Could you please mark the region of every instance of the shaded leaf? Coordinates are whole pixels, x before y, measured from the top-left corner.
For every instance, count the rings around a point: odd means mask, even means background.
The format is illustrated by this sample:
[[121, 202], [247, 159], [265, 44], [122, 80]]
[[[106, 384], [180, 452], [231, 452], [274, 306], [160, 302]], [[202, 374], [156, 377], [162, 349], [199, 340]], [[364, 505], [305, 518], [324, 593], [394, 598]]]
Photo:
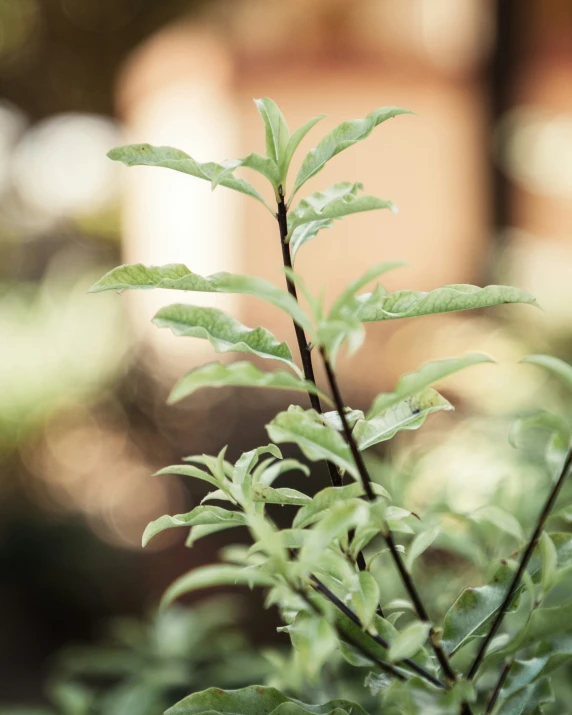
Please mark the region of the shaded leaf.
[[292, 197], [304, 183], [323, 168], [326, 162], [345, 149], [368, 137], [372, 130], [381, 123], [400, 114], [407, 114], [412, 112], [395, 107], [385, 107], [374, 110], [363, 119], [352, 120], [343, 122], [326, 135], [305, 157], [298, 173], [293, 190]]
[[267, 388], [295, 390], [319, 395], [328, 402], [329, 398], [318, 390], [314, 383], [300, 379], [282, 370], [271, 372], [262, 372], [252, 364], [248, 362], [236, 362], [229, 365], [225, 365], [221, 363], [212, 363], [193, 369], [188, 373], [176, 384], [168, 398], [168, 402], [172, 404], [190, 395], [198, 389], [205, 387], [222, 387], [226, 386]]
[[312, 461], [319, 461], [324, 459], [333, 463], [339, 467], [357, 477], [357, 472], [349, 447], [341, 435], [333, 429], [325, 425], [320, 416], [313, 410], [306, 411], [296, 406], [291, 406], [288, 411], [279, 413], [266, 427], [271, 440], [279, 444], [284, 443], [296, 443], [305, 456]]
[[418, 394], [408, 397], [370, 418], [358, 420], [352, 430], [352, 434], [357, 443], [360, 450], [364, 450], [374, 445], [391, 438], [398, 432], [402, 430], [414, 430], [422, 426], [428, 416], [434, 412], [454, 409], [450, 402], [431, 388], [426, 388]]
[[372, 574], [367, 571], [359, 571], [357, 582], [357, 589], [351, 595], [353, 607], [365, 630], [370, 626], [379, 604], [379, 597], [380, 595], [378, 583]]
[[[314, 496], [309, 504], [301, 508], [297, 513], [293, 521], [293, 527], [304, 528], [318, 519], [321, 513], [330, 508], [337, 503], [360, 497], [365, 496], [363, 488], [360, 483], [355, 482], [350, 484], [339, 487], [328, 487], [320, 491]], [[380, 484], [372, 483], [372, 487], [376, 495], [389, 499], [391, 498], [388, 493]]]
[[414, 539], [409, 547], [407, 552], [406, 565], [408, 571], [411, 571], [413, 565], [416, 559], [426, 551], [433, 543], [439, 534], [440, 530], [439, 526], [435, 525], [419, 533]]
[[284, 695], [274, 688], [259, 686], [250, 686], [239, 690], [232, 690], [226, 691], [216, 688], [212, 688], [189, 696], [166, 711], [165, 715], [306, 715], [367, 715], [363, 709], [358, 705], [345, 700], [334, 700], [322, 705], [307, 705]]
[[524, 540], [524, 534], [521, 526], [517, 519], [511, 514], [502, 508], [495, 505], [487, 505], [472, 513], [469, 518], [477, 523], [486, 522], [492, 524], [502, 531], [512, 536], [521, 544]]
[[498, 715], [534, 715], [541, 712], [538, 708], [539, 705], [552, 702], [554, 698], [550, 682], [547, 678], [543, 678], [532, 685], [517, 692], [502, 703], [498, 711]]
[[521, 363], [533, 364], [545, 368], [560, 379], [565, 385], [572, 389], [572, 366], [560, 359], [549, 355], [530, 355], [521, 359]]
[[185, 542], [185, 547], [192, 548], [195, 543], [201, 539], [216, 533], [242, 525], [231, 521], [224, 521], [219, 523], [191, 526], [188, 536]]
[[251, 588], [255, 586], [266, 587], [273, 585], [273, 578], [257, 569], [248, 568], [227, 564], [213, 564], [196, 568], [175, 580], [166, 590], [161, 600], [161, 608], [165, 607], [181, 596], [194, 591], [224, 585], [245, 585]]
[[531, 444], [536, 447], [536, 438], [538, 432], [544, 437], [552, 435], [556, 438], [557, 442], [564, 450], [568, 445], [571, 438], [571, 430], [570, 426], [565, 419], [560, 416], [545, 410], [540, 410], [530, 414], [517, 418], [513, 424], [509, 436], [509, 442], [516, 448], [530, 448]]
[[[220, 169], [221, 165], [214, 162], [201, 163], [196, 161], [181, 150], [165, 146], [152, 146], [148, 144], [135, 144], [122, 146], [111, 150], [107, 156], [114, 161], [119, 161], [128, 166], [154, 166], [168, 168], [211, 182], [215, 172]], [[246, 181], [228, 175], [221, 183], [226, 187], [247, 195], [266, 205], [264, 200], [251, 184]]]
[[367, 322], [415, 317], [441, 313], [474, 309], [509, 303], [524, 303], [536, 305], [536, 300], [529, 294], [517, 288], [493, 285], [482, 288], [465, 284], [457, 284], [442, 287], [428, 292], [409, 290], [403, 290], [383, 295], [374, 293], [357, 296], [362, 304], [359, 314], [360, 320]]
[[198, 506], [190, 512], [186, 514], [181, 514], [173, 516], [169, 515], [165, 515], [149, 523], [144, 532], [142, 539], [142, 544], [144, 548], [154, 536], [164, 530], [177, 527], [188, 527], [196, 525], [217, 525], [222, 523], [236, 525], [246, 525], [246, 518], [242, 512], [230, 511], [220, 507], [212, 506]]
[[207, 339], [218, 354], [233, 351], [250, 353], [265, 358], [275, 359], [284, 363], [293, 369], [301, 376], [300, 370], [294, 363], [290, 349], [286, 343], [280, 343], [271, 332], [262, 327], [250, 329], [220, 309], [182, 304], [173, 304], [160, 309], [152, 320], [157, 326], [170, 328], [175, 335]]
[[310, 678], [315, 678], [319, 673], [322, 667], [332, 655], [338, 646], [338, 638], [334, 629], [325, 617], [301, 611], [290, 625], [278, 630], [288, 632], [300, 666]]
[[310, 221], [303, 224], [294, 229], [290, 238], [290, 246], [292, 261], [294, 261], [298, 251], [304, 244], [316, 237], [320, 230], [327, 228], [331, 228], [333, 225], [333, 219], [322, 219], [314, 221]]

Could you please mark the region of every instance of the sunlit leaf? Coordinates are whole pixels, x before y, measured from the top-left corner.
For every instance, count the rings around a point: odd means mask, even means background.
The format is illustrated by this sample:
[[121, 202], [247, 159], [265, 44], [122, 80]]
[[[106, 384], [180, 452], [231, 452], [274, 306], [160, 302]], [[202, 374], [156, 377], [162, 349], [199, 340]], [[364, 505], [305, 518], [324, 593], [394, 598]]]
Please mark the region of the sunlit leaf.
[[212, 363], [196, 368], [188, 373], [176, 384], [168, 398], [169, 403], [174, 403], [190, 395], [198, 389], [205, 387], [223, 387], [227, 386], [284, 389], [292, 390], [316, 394], [329, 402], [329, 397], [320, 392], [313, 382], [300, 379], [285, 371], [263, 372], [248, 362], [236, 362], [229, 365], [225, 365], [221, 363]]
[[356, 293], [372, 281], [384, 274], [392, 270], [405, 266], [406, 264], [401, 261], [392, 261], [373, 265], [364, 273], [357, 278], [351, 281], [344, 291], [340, 294], [331, 307], [329, 317], [331, 319], [347, 316], [355, 317], [359, 312], [361, 308], [361, 303], [355, 299]]
[[549, 355], [530, 355], [521, 359], [520, 362], [524, 363], [533, 364], [544, 368], [548, 370], [556, 376], [566, 385], [572, 389], [572, 366], [560, 359]]
[[254, 99], [257, 109], [263, 120], [265, 126], [266, 146], [267, 157], [272, 160], [278, 165], [284, 160], [289, 140], [289, 130], [285, 119], [282, 113], [274, 101], [269, 98], [262, 98], [258, 99]]
[[273, 504], [302, 506], [310, 502], [311, 498], [305, 494], [297, 490], [289, 488], [276, 488], [263, 484], [258, 484], [253, 486], [252, 491], [252, 499], [256, 502], [261, 502]]
[[367, 715], [365, 711], [357, 704], [344, 700], [334, 700], [322, 705], [308, 705], [287, 697], [274, 688], [259, 686], [250, 686], [239, 690], [231, 690], [227, 691], [217, 688], [212, 688], [189, 696], [166, 711], [165, 715], [321, 715]]
[[192, 272], [184, 264], [169, 264], [162, 266], [145, 266], [141, 264], [128, 264], [114, 268], [106, 274], [89, 289], [92, 293], [110, 290], [121, 291], [131, 289], [149, 289], [158, 288], [188, 291], [230, 293], [252, 295], [268, 302], [285, 311], [305, 330], [311, 334], [313, 330], [312, 322], [293, 297], [283, 290], [278, 288], [271, 283], [261, 278], [223, 272], [204, 277]]
[[428, 362], [421, 366], [418, 370], [404, 374], [400, 377], [394, 391], [390, 393], [383, 393], [377, 396], [367, 414], [368, 420], [383, 412], [388, 408], [399, 403], [407, 397], [412, 397], [434, 383], [470, 366], [483, 363], [490, 363], [494, 362], [490, 357], [482, 353], [472, 352], [460, 358], [453, 358]]
[[181, 514], [173, 516], [169, 515], [165, 515], [149, 523], [144, 532], [142, 539], [142, 545], [146, 546], [151, 539], [157, 534], [167, 529], [178, 527], [188, 527], [196, 525], [213, 525], [223, 523], [237, 525], [245, 525], [247, 522], [243, 513], [236, 511], [230, 511], [223, 508], [209, 505], [210, 506], [198, 506], [190, 512], [186, 514]]
[[364, 450], [374, 445], [391, 438], [398, 432], [402, 430], [411, 430], [418, 429], [425, 421], [428, 416], [434, 412], [454, 409], [450, 402], [431, 388], [426, 388], [419, 393], [395, 403], [390, 407], [370, 418], [358, 420], [353, 429], [352, 434], [356, 441], [360, 450]]
[[408, 626], [400, 632], [392, 643], [388, 652], [388, 660], [394, 662], [412, 657], [421, 649], [427, 638], [430, 628], [430, 624], [422, 621], [416, 621]]
[[182, 304], [173, 304], [160, 309], [152, 320], [157, 326], [170, 328], [175, 335], [207, 339], [219, 354], [233, 351], [250, 353], [260, 357], [273, 359], [283, 362], [301, 375], [299, 368], [294, 363], [290, 349], [286, 343], [280, 343], [271, 332], [262, 327], [250, 329], [220, 309]]
[[406, 566], [409, 571], [411, 570], [416, 559], [426, 551], [433, 543], [439, 534], [440, 530], [439, 525], [434, 525], [419, 533], [412, 542], [407, 551]]
[[349, 447], [341, 435], [333, 429], [325, 425], [320, 416], [312, 410], [306, 411], [299, 407], [293, 405], [288, 411], [280, 412], [266, 427], [271, 440], [279, 444], [284, 443], [296, 443], [305, 456], [312, 461], [328, 460], [357, 478], [357, 472]]
[[172, 474], [197, 478], [214, 486], [219, 486], [219, 482], [215, 477], [210, 474], [208, 474], [202, 470], [190, 465], [171, 465], [171, 466], [163, 468], [156, 472], [153, 476], [156, 476]]
[[380, 209], [389, 209], [396, 212], [396, 207], [392, 202], [368, 195], [359, 195], [359, 191], [363, 190], [362, 183], [340, 182], [321, 192], [314, 192], [300, 201], [296, 208], [288, 214], [288, 236], [291, 237], [294, 231], [302, 225], [318, 221], [339, 219], [351, 214]]
[[234, 483], [241, 484], [257, 463], [260, 457], [264, 454], [270, 454], [277, 459], [282, 459], [282, 453], [276, 445], [271, 444], [266, 446], [253, 449], [247, 452], [242, 453], [238, 460], [237, 460], [233, 469], [232, 479]]
[[291, 135], [287, 144], [280, 167], [281, 171], [281, 176], [285, 179], [287, 175], [290, 164], [294, 154], [299, 145], [309, 131], [314, 127], [316, 123], [322, 119], [327, 115], [319, 115], [312, 118], [306, 122]]
[[357, 296], [362, 304], [359, 317], [362, 321], [367, 322], [405, 318], [488, 307], [501, 304], [516, 303], [536, 304], [536, 300], [529, 294], [519, 289], [506, 286], [488, 286], [484, 288], [465, 284], [458, 284], [441, 287], [429, 292], [410, 290], [403, 290], [383, 295], [374, 293]]
[[352, 120], [343, 122], [326, 135], [305, 157], [298, 173], [292, 193], [292, 197], [304, 183], [323, 168], [326, 162], [345, 149], [368, 137], [372, 130], [381, 123], [400, 114], [407, 114], [412, 112], [396, 107], [385, 107], [374, 110], [363, 119]]
[[[163, 146], [152, 146], [148, 144], [134, 144], [115, 148], [108, 153], [108, 157], [115, 161], [119, 161], [128, 166], [152, 166], [168, 168], [211, 182], [215, 171], [220, 170], [221, 165], [214, 162], [201, 163], [196, 161], [184, 152], [175, 148]], [[266, 206], [265, 202], [253, 186], [246, 181], [228, 175], [221, 183], [227, 187], [256, 199]]]
[[161, 600], [161, 608], [164, 608], [181, 596], [191, 592], [222, 585], [245, 585], [251, 587], [270, 587], [273, 583], [273, 579], [261, 570], [226, 564], [214, 564], [196, 568], [180, 577], [169, 586]]
[[217, 166], [213, 172], [211, 183], [211, 188], [214, 190], [219, 184], [226, 185], [225, 182], [229, 177], [234, 176], [234, 171], [239, 168], [249, 168], [261, 174], [268, 179], [274, 188], [277, 189], [280, 182], [279, 172], [278, 167], [274, 160], [254, 152], [240, 159], [226, 161]]

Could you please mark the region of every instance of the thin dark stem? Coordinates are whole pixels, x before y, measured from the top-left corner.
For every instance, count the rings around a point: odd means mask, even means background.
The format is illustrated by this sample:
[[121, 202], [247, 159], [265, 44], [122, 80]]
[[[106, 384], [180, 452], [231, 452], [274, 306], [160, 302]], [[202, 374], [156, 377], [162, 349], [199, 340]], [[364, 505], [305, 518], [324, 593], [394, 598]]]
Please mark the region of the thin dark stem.
[[[304, 331], [298, 324], [294, 323], [294, 327], [303, 369], [305, 379], [315, 384], [315, 379], [310, 348], [307, 338]], [[289, 244], [286, 241], [288, 232], [287, 223], [287, 209], [282, 192], [278, 204], [277, 219], [279, 226], [284, 268], [292, 269], [291, 257]], [[330, 479], [333, 486], [342, 486], [343, 480], [341, 475], [335, 466], [330, 462], [326, 462], [328, 468]], [[322, 409], [320, 400], [318, 396], [314, 394], [308, 393], [311, 404], [313, 409], [322, 415]], [[294, 299], [298, 301], [296, 286], [289, 276], [286, 276], [286, 280], [287, 290]]]
[[505, 597], [492, 623], [486, 636], [483, 640], [466, 676], [469, 680], [473, 679], [480, 665], [486, 654], [487, 648], [499, 629], [505, 614], [520, 583], [523, 574], [526, 569], [544, 526], [572, 465], [572, 449], [569, 449], [568, 453], [559, 476], [550, 492], [542, 510], [537, 520], [536, 526], [523, 554], [517, 569], [509, 586]]
[[[373, 662], [384, 672], [400, 680], [405, 680], [405, 676], [392, 665], [378, 658], [369, 651], [358, 641], [336, 624], [334, 624], [339, 637], [340, 635], [358, 650], [365, 657]], [[295, 588], [291, 584], [291, 588], [298, 594], [317, 615], [323, 615], [315, 604], [309, 599], [303, 591]]]
[[[376, 500], [371, 484], [371, 479], [356, 442], [349, 427], [345, 414], [345, 406], [334, 371], [323, 348], [321, 352], [334, 401], [341, 420], [346, 438], [352, 452], [361, 481], [369, 501]], [[405, 588], [412, 601], [418, 616], [424, 622], [431, 623], [429, 617], [418, 592], [395, 544], [391, 531], [386, 527], [383, 535], [395, 564], [398, 570]], [[429, 634], [432, 648], [445, 675], [447, 680], [452, 682], [456, 681], [456, 676], [438, 639], [438, 635], [432, 625]]]
[[503, 686], [505, 682], [513, 663], [512, 661], [507, 661], [502, 671], [498, 681], [492, 694], [488, 702], [485, 710], [484, 715], [490, 715], [493, 711]]
[[[327, 599], [350, 620], [379, 645], [389, 650], [390, 645], [385, 639], [364, 629], [359, 617], [349, 608], [329, 589], [316, 576], [312, 575], [311, 578], [313, 588]], [[405, 659], [400, 664], [405, 665], [432, 684], [443, 689], [447, 687], [443, 682], [436, 678], [427, 670], [410, 659]]]

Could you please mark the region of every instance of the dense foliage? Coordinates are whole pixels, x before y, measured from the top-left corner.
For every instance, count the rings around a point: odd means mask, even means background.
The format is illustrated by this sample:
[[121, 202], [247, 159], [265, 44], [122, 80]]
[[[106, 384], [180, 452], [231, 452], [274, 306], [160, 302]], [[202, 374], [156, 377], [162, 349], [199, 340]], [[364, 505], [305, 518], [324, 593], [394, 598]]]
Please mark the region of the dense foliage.
[[[292, 656], [276, 659], [276, 671], [269, 681], [278, 688], [255, 686], [233, 691], [207, 690], [190, 695], [167, 711], [173, 715], [197, 713], [273, 714], [440, 713], [539, 713], [553, 699], [549, 674], [572, 656], [572, 602], [568, 597], [572, 559], [572, 539], [568, 533], [547, 533], [545, 525], [571, 466], [570, 421], [543, 411], [519, 420], [512, 436], [517, 443], [533, 431], [546, 431], [549, 464], [555, 465], [552, 487], [539, 501], [537, 524], [527, 541], [516, 519], [497, 505], [463, 516], [466, 522], [492, 524], [499, 534], [510, 537], [504, 559], [495, 564], [488, 583], [467, 586], [439, 621], [429, 615], [437, 609], [423, 597], [413, 579], [417, 558], [451, 535], [442, 533], [438, 519], [421, 520], [371, 476], [362, 453], [402, 431], [419, 429], [431, 414], [454, 407], [433, 385], [449, 375], [494, 360], [481, 353], [427, 363], [400, 378], [392, 392], [378, 395], [365, 413], [345, 405], [335, 371], [343, 346], [350, 357], [365, 341], [365, 323], [517, 303], [536, 303], [526, 292], [507, 286], [449, 285], [426, 293], [414, 290], [387, 291], [377, 279], [400, 264], [377, 263], [348, 285], [327, 309], [321, 297], [312, 295], [292, 264], [299, 250], [335, 221], [355, 212], [396, 208], [392, 202], [364, 194], [362, 184], [342, 182], [294, 202], [295, 194], [337, 154], [364, 139], [382, 123], [407, 111], [394, 107], [380, 108], [363, 119], [344, 122], [331, 131], [305, 156], [288, 195], [288, 170], [299, 143], [322, 117], [313, 118], [292, 134], [274, 101], [255, 100], [266, 132], [266, 156], [254, 153], [236, 161], [200, 163], [178, 149], [141, 144], [115, 148], [109, 156], [130, 166], [167, 167], [242, 193], [260, 202], [276, 217], [287, 291], [257, 277], [220, 273], [202, 277], [184, 265], [116, 267], [95, 284], [92, 291], [158, 288], [194, 292], [242, 293], [258, 297], [292, 316], [302, 368], [295, 363], [292, 348], [263, 327], [251, 329], [219, 309], [179, 303], [160, 309], [153, 321], [178, 335], [207, 339], [218, 354], [233, 351], [281, 362], [278, 370], [263, 371], [247, 360], [226, 364], [217, 361], [190, 371], [172, 388], [170, 402], [178, 401], [205, 387], [235, 386], [290, 390], [309, 395], [311, 410], [294, 403], [267, 423], [268, 444], [244, 453], [234, 463], [226, 459], [224, 446], [218, 455], [191, 456], [159, 473], [199, 478], [213, 489], [191, 513], [163, 516], [146, 527], [143, 544], [165, 529], [187, 527], [187, 546], [222, 530], [247, 527], [253, 544], [226, 547], [219, 563], [200, 567], [180, 577], [164, 594], [163, 607], [191, 591], [219, 585], [240, 584], [265, 589], [267, 607], [276, 606], [292, 644]], [[346, 673], [342, 660], [362, 678], [364, 695], [305, 704], [290, 696], [301, 682], [312, 684], [316, 693], [325, 693], [324, 672]], [[309, 463], [326, 460], [332, 484], [313, 496], [284, 485], [294, 469], [310, 475], [307, 463], [283, 457], [278, 445], [295, 443]], [[275, 210], [249, 182], [234, 175], [238, 168], [250, 168], [267, 178], [273, 188]], [[572, 368], [553, 357], [531, 356], [526, 360], [551, 371], [572, 387]], [[296, 510], [290, 528], [279, 529], [266, 510], [272, 504], [288, 505]], [[394, 567], [406, 596], [396, 599], [387, 593], [385, 573]], [[329, 388], [327, 395], [314, 384], [313, 357], [323, 362]], [[476, 549], [464, 548], [464, 559], [476, 558]], [[298, 290], [305, 296], [308, 311], [298, 303]]]

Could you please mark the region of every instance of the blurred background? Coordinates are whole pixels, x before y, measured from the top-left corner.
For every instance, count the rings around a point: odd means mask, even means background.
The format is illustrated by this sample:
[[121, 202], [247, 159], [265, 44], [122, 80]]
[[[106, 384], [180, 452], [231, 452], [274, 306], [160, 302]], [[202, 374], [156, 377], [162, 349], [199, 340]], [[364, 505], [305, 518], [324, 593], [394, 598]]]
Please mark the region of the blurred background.
[[[303, 248], [296, 265], [315, 291], [324, 284], [328, 301], [372, 263], [402, 258], [410, 265], [388, 276], [387, 287], [428, 290], [444, 283], [512, 283], [535, 294], [544, 312], [523, 306], [370, 326], [364, 351], [339, 365], [346, 398], [356, 409], [423, 361], [482, 349], [500, 362], [448, 380], [445, 391], [458, 408], [454, 415], [435, 416], [420, 433], [407, 433], [370, 460], [382, 478], [393, 482], [402, 503], [422, 511], [435, 497], [461, 513], [500, 500], [527, 530], [537, 502], [529, 496], [550, 478], [539, 456], [516, 452], [507, 442], [509, 419], [535, 406], [572, 412], [572, 403], [535, 368], [514, 365], [527, 352], [547, 352], [572, 361], [572, 3], [561, 0], [175, 0], [0, 0], [0, 631], [0, 706], [46, 703], [46, 678], [60, 649], [72, 642], [88, 644], [100, 639], [110, 617], [146, 617], [169, 581], [191, 566], [213, 560], [225, 539], [204, 540], [193, 550], [184, 549], [182, 533], [166, 532], [141, 551], [141, 534], [148, 521], [162, 514], [186, 512], [202, 495], [175, 477], [150, 478], [153, 472], [190, 454], [217, 451], [228, 442], [230, 457], [265, 441], [264, 422], [287, 402], [262, 393], [256, 402], [242, 391], [207, 391], [174, 408], [164, 405], [170, 386], [186, 369], [216, 356], [199, 341], [174, 339], [148, 322], [158, 307], [174, 298], [152, 293], [87, 295], [90, 284], [119, 262], [183, 262], [199, 274], [224, 270], [257, 274], [282, 284], [280, 249], [275, 223], [254, 201], [174, 172], [117, 166], [104, 155], [115, 145], [136, 141], [177, 146], [201, 161], [222, 160], [264, 150], [264, 134], [252, 97], [272, 96], [293, 129], [315, 114], [328, 115], [302, 143], [306, 151], [335, 124], [385, 105], [401, 105], [417, 113], [382, 125], [367, 142], [336, 158], [308, 187], [314, 191], [340, 180], [363, 181], [368, 192], [395, 201], [401, 211], [351, 217]], [[214, 296], [247, 325], [265, 324], [282, 339], [294, 339], [289, 322], [272, 308], [245, 298]], [[254, 644], [271, 641], [275, 617], [256, 601], [243, 609], [242, 618]], [[446, 606], [459, 590], [461, 580], [434, 583], [438, 563], [427, 561], [422, 574]], [[327, 475], [317, 467], [312, 488], [327, 486]], [[499, 542], [493, 538], [484, 551], [494, 559]], [[125, 643], [141, 625], [132, 620]], [[468, 574], [453, 561], [457, 578]]]

